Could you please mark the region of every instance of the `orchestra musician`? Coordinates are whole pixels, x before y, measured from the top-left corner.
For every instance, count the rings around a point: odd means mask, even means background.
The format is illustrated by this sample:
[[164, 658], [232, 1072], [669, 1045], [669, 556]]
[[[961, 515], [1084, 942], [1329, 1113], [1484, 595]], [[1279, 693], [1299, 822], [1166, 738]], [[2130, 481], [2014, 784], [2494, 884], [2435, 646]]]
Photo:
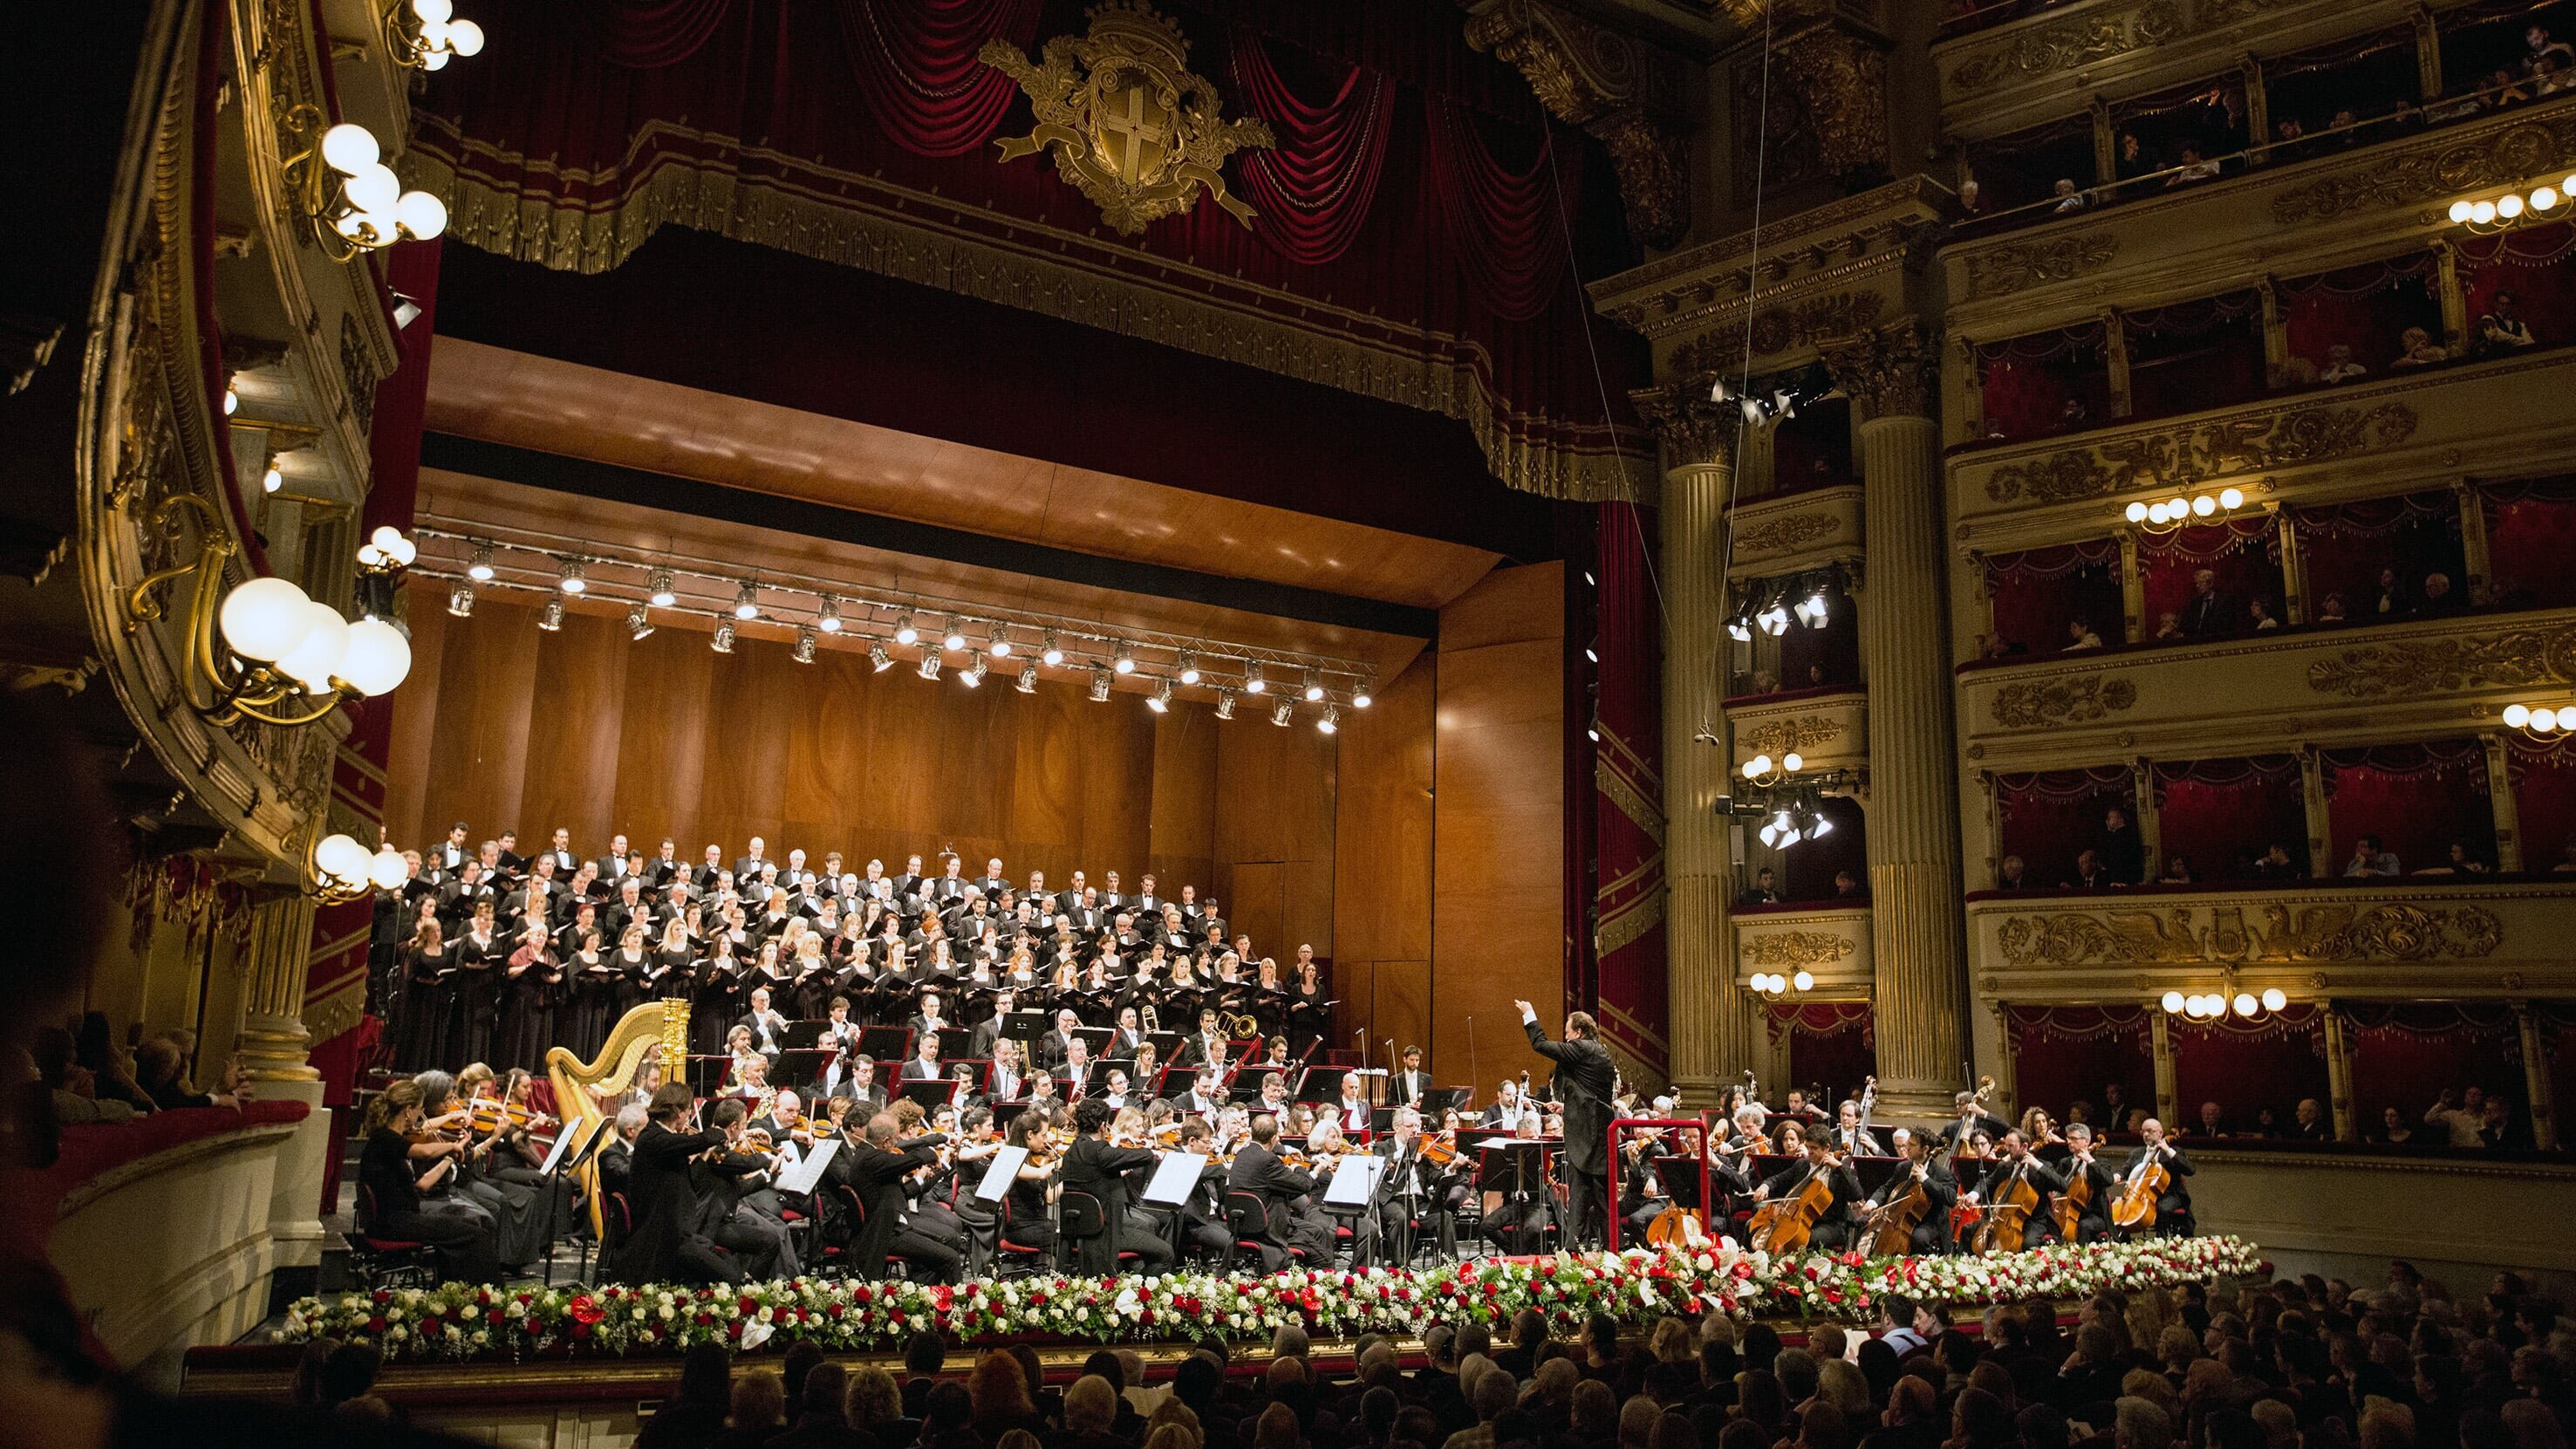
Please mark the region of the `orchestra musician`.
[[749, 1011], [736, 1025], [748, 1029], [752, 1048], [774, 1064], [783, 1051], [788, 1026], [787, 1019], [771, 1007], [771, 991], [766, 986], [754, 986], [749, 993]]
[[1455, 1214], [1468, 1201], [1469, 1189], [1456, 1169], [1458, 1149], [1453, 1132], [1443, 1146], [1454, 1155], [1447, 1166], [1426, 1158], [1421, 1114], [1408, 1104], [1394, 1109], [1390, 1133], [1373, 1150], [1388, 1163], [1379, 1180], [1377, 1199], [1382, 1219], [1388, 1226], [1397, 1267], [1411, 1262], [1418, 1229], [1427, 1223], [1435, 1228], [1440, 1255], [1453, 1260], [1456, 1255]]
[[708, 1110], [709, 1121], [722, 1143], [692, 1164], [690, 1187], [699, 1202], [694, 1231], [725, 1251], [747, 1277], [754, 1280], [797, 1276], [798, 1264], [772, 1185], [776, 1168], [771, 1154], [748, 1139], [748, 1113], [743, 1101], [725, 1098]]
[[1283, 1162], [1278, 1154], [1279, 1120], [1272, 1112], [1264, 1111], [1251, 1116], [1248, 1127], [1249, 1140], [1237, 1148], [1227, 1177], [1227, 1191], [1251, 1194], [1260, 1199], [1268, 1215], [1269, 1237], [1256, 1239], [1267, 1271], [1279, 1271], [1293, 1249], [1318, 1266], [1331, 1263], [1335, 1238], [1331, 1223], [1307, 1202], [1317, 1188], [1315, 1179]]
[[365, 1140], [358, 1169], [366, 1231], [382, 1237], [428, 1244], [437, 1251], [445, 1278], [457, 1281], [497, 1284], [503, 1281], [503, 1267], [494, 1253], [495, 1221], [488, 1211], [464, 1196], [423, 1197], [446, 1184], [467, 1144], [458, 1139], [434, 1137], [424, 1133], [423, 1090], [415, 1080], [397, 1079], [367, 1105]]
[[1565, 1164], [1570, 1237], [1575, 1244], [1597, 1243], [1606, 1197], [1609, 1109], [1616, 1073], [1607, 1051], [1599, 1044], [1597, 1026], [1589, 1013], [1576, 1011], [1565, 1018], [1563, 1042], [1547, 1041], [1530, 1002], [1516, 1001], [1531, 1049], [1557, 1063], [1553, 1086], [1564, 1115], [1562, 1160]]
[[1897, 1154], [1906, 1165], [1868, 1198], [1866, 1205], [1873, 1213], [1906, 1196], [1914, 1184], [1921, 1183], [1926, 1201], [1910, 1235], [1910, 1251], [1917, 1253], [1940, 1252], [1945, 1245], [1950, 1212], [1958, 1197], [1958, 1181], [1947, 1164], [1932, 1160], [1930, 1140], [1922, 1134], [1902, 1127], [1893, 1132]]
[[[1110, 1143], [1107, 1135], [1113, 1119], [1123, 1116], [1102, 1099], [1081, 1101], [1074, 1109], [1075, 1138], [1065, 1155], [1059, 1176], [1064, 1191], [1086, 1193], [1098, 1203], [1106, 1227], [1100, 1242], [1091, 1249], [1093, 1271], [1113, 1271], [1121, 1253], [1138, 1254], [1140, 1270], [1151, 1274], [1171, 1267], [1174, 1253], [1160, 1235], [1154, 1218], [1133, 1206], [1127, 1175], [1152, 1172], [1157, 1160], [1155, 1153], [1134, 1142]], [[1137, 1114], [1134, 1125], [1141, 1135], [1142, 1118]]]
[[[2065, 1176], [2035, 1155], [2019, 1128], [2007, 1127], [1997, 1144], [1996, 1155], [1974, 1187], [1961, 1193], [1961, 1200], [1990, 1206], [2004, 1200], [2018, 1182], [2027, 1181], [2038, 1193], [2043, 1206], [2049, 1194], [2065, 1190]], [[2044, 1211], [2034, 1212], [2025, 1228], [2026, 1242], [2036, 1243], [2054, 1238], [2054, 1229]]]
[[932, 1134], [898, 1142], [898, 1120], [892, 1113], [880, 1111], [862, 1118], [855, 1110], [844, 1123], [844, 1145], [823, 1171], [835, 1184], [849, 1188], [857, 1205], [857, 1221], [845, 1225], [849, 1235], [846, 1261], [872, 1274], [890, 1256], [902, 1258], [912, 1273], [941, 1284], [958, 1282], [965, 1257], [957, 1244], [916, 1229], [906, 1214], [905, 1177], [935, 1163], [944, 1139]]
[[2063, 1190], [2072, 1193], [2079, 1178], [2089, 1187], [2089, 1196], [2078, 1216], [2076, 1242], [2091, 1243], [2107, 1235], [2111, 1227], [2109, 1213], [2116, 1182], [2110, 1169], [2096, 1158], [2093, 1128], [2085, 1122], [2071, 1121], [2064, 1128], [2064, 1141], [2070, 1152], [2062, 1170], [2067, 1183]]
[[1859, 1181], [1846, 1160], [1836, 1157], [1830, 1140], [1821, 1133], [1810, 1139], [1791, 1122], [1784, 1131], [1784, 1137], [1802, 1143], [1806, 1160], [1792, 1164], [1762, 1181], [1752, 1193], [1756, 1204], [1793, 1196], [1815, 1178], [1825, 1178], [1832, 1200], [1822, 1216], [1810, 1228], [1810, 1243], [1820, 1251], [1844, 1247], [1850, 1238], [1849, 1219], [1851, 1205], [1864, 1197]]
[[2131, 1153], [2118, 1174], [2121, 1185], [2139, 1178], [2151, 1162], [2162, 1165], [2171, 1178], [2157, 1200], [2157, 1216], [2153, 1231], [2158, 1236], [2186, 1236], [2192, 1232], [2191, 1206], [2187, 1181], [2196, 1169], [2188, 1154], [2171, 1140], [2159, 1119], [2149, 1118], [2140, 1125], [2141, 1146]]
[[1373, 1119], [1373, 1109], [1363, 1096], [1363, 1080], [1358, 1072], [1347, 1072], [1341, 1077], [1339, 1098], [1336, 1104], [1334, 1116], [1340, 1128], [1346, 1133], [1366, 1131], [1370, 1129]]
[[1836, 1151], [1845, 1155], [1856, 1155], [1876, 1157], [1888, 1155], [1876, 1134], [1864, 1129], [1860, 1104], [1856, 1101], [1845, 1100], [1838, 1108], [1836, 1124], [1827, 1135]]
[[1495, 1100], [1482, 1115], [1479, 1125], [1509, 1133], [1515, 1132], [1523, 1115], [1536, 1110], [1523, 1104], [1516, 1079], [1506, 1078], [1499, 1084]]
[[1424, 1053], [1418, 1045], [1406, 1045], [1400, 1056], [1400, 1069], [1389, 1078], [1388, 1101], [1397, 1106], [1420, 1107], [1431, 1086], [1429, 1075], [1424, 1069]]

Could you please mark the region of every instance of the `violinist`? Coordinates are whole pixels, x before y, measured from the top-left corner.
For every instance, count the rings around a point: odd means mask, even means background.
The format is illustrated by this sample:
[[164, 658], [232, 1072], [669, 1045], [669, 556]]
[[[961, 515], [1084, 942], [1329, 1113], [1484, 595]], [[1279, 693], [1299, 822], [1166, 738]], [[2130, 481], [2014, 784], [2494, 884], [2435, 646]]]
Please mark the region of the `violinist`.
[[1227, 1182], [1227, 1165], [1223, 1162], [1216, 1131], [1205, 1118], [1193, 1116], [1178, 1124], [1178, 1143], [1180, 1152], [1208, 1158], [1193, 1189], [1181, 1206], [1181, 1220], [1185, 1241], [1204, 1252], [1221, 1258], [1234, 1243], [1226, 1220], [1223, 1203]]
[[1874, 1220], [1893, 1210], [1919, 1186], [1923, 1196], [1920, 1213], [1912, 1229], [1909, 1251], [1919, 1254], [1941, 1251], [1946, 1236], [1950, 1210], [1958, 1198], [1957, 1179], [1946, 1164], [1933, 1161], [1927, 1137], [1904, 1127], [1894, 1130], [1895, 1147], [1905, 1166], [1869, 1198], [1862, 1217], [1865, 1229], [1876, 1226]]
[[1283, 1163], [1278, 1155], [1279, 1127], [1277, 1116], [1265, 1110], [1250, 1117], [1248, 1142], [1238, 1148], [1228, 1174], [1228, 1191], [1246, 1193], [1260, 1198], [1268, 1214], [1269, 1236], [1257, 1240], [1267, 1272], [1277, 1272], [1286, 1262], [1292, 1247], [1309, 1263], [1320, 1266], [1331, 1263], [1335, 1241], [1331, 1223], [1304, 1203], [1318, 1186], [1312, 1177]]
[[846, 1224], [850, 1236], [846, 1261], [862, 1274], [880, 1274], [889, 1255], [902, 1258], [914, 1272], [938, 1283], [956, 1283], [964, 1261], [957, 1246], [915, 1229], [908, 1218], [904, 1192], [905, 1177], [935, 1162], [944, 1139], [929, 1135], [898, 1143], [898, 1119], [887, 1111], [863, 1117], [854, 1110], [845, 1121], [844, 1145], [825, 1170], [835, 1183], [849, 1187], [859, 1203], [857, 1216]]
[[[1110, 1143], [1107, 1133], [1116, 1112], [1103, 1100], [1083, 1100], [1074, 1111], [1075, 1139], [1065, 1156], [1060, 1175], [1064, 1191], [1085, 1193], [1097, 1202], [1106, 1227], [1093, 1259], [1100, 1271], [1113, 1271], [1120, 1253], [1138, 1254], [1140, 1270], [1150, 1274], [1169, 1269], [1175, 1260], [1171, 1248], [1160, 1235], [1152, 1217], [1133, 1206], [1127, 1174], [1152, 1170], [1157, 1160], [1152, 1151], [1135, 1142]], [[1142, 1117], [1138, 1114], [1133, 1125], [1141, 1137]]]
[[1004, 1133], [1005, 1145], [1023, 1148], [1028, 1152], [1003, 1200], [1003, 1240], [1046, 1253], [1055, 1244], [1055, 1225], [1050, 1207], [1056, 1194], [1055, 1179], [1057, 1152], [1049, 1131], [1047, 1113], [1037, 1110], [1024, 1110], [1012, 1117]]
[[765, 1132], [773, 1145], [784, 1144], [794, 1140], [801, 1149], [812, 1146], [810, 1126], [801, 1116], [802, 1102], [796, 1090], [783, 1087], [776, 1092], [768, 1112], [748, 1122], [747, 1127]]
[[2109, 1168], [2095, 1158], [2095, 1143], [2092, 1128], [2082, 1121], [2071, 1121], [2063, 1128], [2069, 1155], [2063, 1168], [2067, 1181], [2066, 1192], [2073, 1193], [2078, 1179], [2087, 1185], [2090, 1193], [2077, 1218], [2076, 1242], [2094, 1242], [2107, 1235], [2111, 1226], [2108, 1213], [2116, 1182]]
[[488, 1210], [457, 1195], [425, 1200], [423, 1194], [445, 1186], [465, 1145], [453, 1139], [430, 1137], [423, 1129], [423, 1092], [418, 1082], [399, 1078], [368, 1104], [359, 1174], [364, 1230], [383, 1237], [429, 1244], [439, 1252], [444, 1276], [451, 1280], [497, 1284], [503, 1280], [502, 1266], [493, 1254], [494, 1221]]
[[1836, 1156], [1828, 1139], [1821, 1135], [1809, 1140], [1791, 1123], [1783, 1136], [1802, 1142], [1806, 1161], [1793, 1164], [1761, 1182], [1752, 1194], [1756, 1203], [1792, 1197], [1814, 1180], [1823, 1179], [1830, 1191], [1830, 1204], [1810, 1229], [1810, 1242], [1815, 1248], [1829, 1250], [1846, 1246], [1850, 1233], [1848, 1220], [1851, 1205], [1865, 1198], [1858, 1180], [1845, 1159]]
[[1117, 1066], [1109, 1066], [1104, 1073], [1103, 1086], [1099, 1099], [1115, 1113], [1127, 1109], [1131, 1104], [1129, 1096], [1130, 1083], [1127, 1071]]
[[2140, 1127], [2142, 1145], [2131, 1153], [2118, 1175], [2123, 1186], [2143, 1175], [2151, 1164], [2162, 1166], [2170, 1177], [2156, 1204], [2157, 1214], [2153, 1231], [2160, 1236], [2188, 1236], [2194, 1231], [2187, 1181], [2196, 1168], [2187, 1154], [2170, 1139], [2160, 1121], [2149, 1117]]
[[1338, 1116], [1328, 1113], [1312, 1122], [1305, 1149], [1317, 1186], [1308, 1204], [1328, 1219], [1346, 1222], [1351, 1235], [1352, 1260], [1355, 1265], [1372, 1261], [1380, 1234], [1381, 1225], [1374, 1200], [1363, 1209], [1326, 1208], [1323, 1203], [1324, 1192], [1336, 1173], [1341, 1157], [1366, 1153], [1367, 1149], [1350, 1141], [1341, 1130]]
[[725, 1251], [754, 1280], [795, 1276], [799, 1271], [797, 1255], [784, 1222], [782, 1205], [773, 1189], [778, 1168], [776, 1156], [764, 1134], [752, 1131], [744, 1103], [729, 1098], [709, 1108], [709, 1122], [722, 1139], [716, 1149], [703, 1153], [691, 1166], [690, 1187], [698, 1196], [696, 1231]]
[[[1445, 1258], [1456, 1258], [1454, 1213], [1468, 1202], [1470, 1192], [1459, 1170], [1454, 1133], [1445, 1144], [1424, 1138], [1419, 1110], [1407, 1105], [1394, 1110], [1390, 1134], [1374, 1149], [1388, 1164], [1379, 1181], [1378, 1202], [1383, 1221], [1394, 1228], [1394, 1250], [1399, 1263], [1410, 1262], [1415, 1235], [1425, 1223], [1436, 1225], [1440, 1254]], [[1447, 1162], [1433, 1160], [1446, 1151]]]

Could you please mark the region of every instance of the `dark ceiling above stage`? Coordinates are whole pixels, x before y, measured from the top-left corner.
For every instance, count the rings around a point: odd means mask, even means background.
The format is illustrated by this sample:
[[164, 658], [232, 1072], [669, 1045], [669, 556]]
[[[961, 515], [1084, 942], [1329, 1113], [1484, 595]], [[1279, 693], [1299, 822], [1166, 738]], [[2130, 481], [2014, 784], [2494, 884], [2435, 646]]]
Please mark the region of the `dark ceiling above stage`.
[[1549, 501], [1495, 481], [1465, 425], [1445, 417], [890, 278], [679, 228], [665, 228], [622, 266], [597, 275], [555, 271], [451, 243], [442, 259], [437, 326], [441, 334], [641, 377], [1492, 551], [1518, 563], [1557, 557]]

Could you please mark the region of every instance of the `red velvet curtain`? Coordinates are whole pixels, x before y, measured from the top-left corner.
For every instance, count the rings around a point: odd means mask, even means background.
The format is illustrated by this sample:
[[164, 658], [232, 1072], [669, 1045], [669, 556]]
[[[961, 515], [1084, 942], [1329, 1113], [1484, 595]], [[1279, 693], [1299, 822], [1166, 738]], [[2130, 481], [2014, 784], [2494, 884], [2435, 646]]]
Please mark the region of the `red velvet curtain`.
[[1770, 1006], [1768, 1027], [1774, 1042], [1787, 1042], [1790, 1081], [1770, 1087], [1775, 1099], [1791, 1085], [1822, 1089], [1827, 1102], [1858, 1096], [1867, 1077], [1874, 1075], [1876, 1062], [1873, 1017], [1867, 1003], [1808, 1002]]
[[2576, 841], [2576, 741], [2561, 733], [2543, 744], [2516, 734], [2508, 738], [2508, 766], [2517, 813], [2524, 870], [2547, 873], [2571, 858], [2567, 848]]
[[1650, 571], [1653, 554], [1645, 513], [1631, 503], [1608, 503], [1597, 507], [1598, 744], [1595, 751], [1593, 793], [1598, 1014], [1606, 1037], [1660, 1070], [1666, 1066], [1668, 1008], [1662, 867], [1661, 700], [1662, 634]]
[[2576, 606], [2576, 570], [2566, 566], [2576, 555], [2576, 476], [2486, 485], [2481, 491], [2488, 518], [2491, 599], [2501, 607], [2523, 609]]
[[1977, 345], [1982, 405], [1989, 440], [2009, 441], [2044, 436], [2067, 430], [2066, 406], [2071, 399], [2079, 403], [2094, 424], [2110, 419], [2108, 373], [2102, 352], [2104, 333], [2097, 323], [2076, 328]]
[[2194, 594], [2194, 574], [2203, 567], [2214, 571], [2217, 591], [2232, 603], [2227, 633], [2251, 630], [2249, 603], [2260, 598], [2275, 620], [2284, 620], [2277, 525], [2266, 515], [2191, 526], [2142, 538], [2138, 546], [2147, 638], [2154, 640], [2166, 614], [2181, 615]]
[[2475, 319], [2490, 308], [2497, 291], [2511, 291], [2516, 298], [2516, 313], [2525, 322], [2539, 347], [2556, 346], [2576, 338], [2576, 224], [2558, 222], [2507, 232], [2491, 237], [2463, 237], [2458, 244], [2460, 274], [2471, 329], [2470, 346], [2476, 352]]
[[1393, 121], [1396, 86], [1387, 76], [1357, 63], [1345, 67], [1329, 101], [1316, 105], [1299, 96], [1280, 72], [1257, 32], [1237, 30], [1231, 48], [1231, 69], [1249, 107], [1269, 120], [1278, 145], [1251, 153], [1241, 166], [1246, 191], [1260, 213], [1254, 227], [1286, 257], [1305, 264], [1319, 264], [1338, 259], [1356, 237], [1375, 199]]
[[2346, 1040], [2352, 1060], [2353, 1108], [2359, 1133], [2366, 1141], [2380, 1133], [2386, 1111], [2393, 1106], [2409, 1129], [2424, 1134], [2423, 1115], [2443, 1089], [2474, 1084], [2520, 1101], [2527, 1095], [2519, 1065], [2518, 1023], [2510, 1007], [2502, 1003], [2346, 1003], [2338, 1008], [2347, 1019]]
[[735, 0], [574, 0], [569, 8], [576, 12], [593, 48], [605, 62], [635, 70], [650, 70], [683, 62], [712, 40]]
[[2351, 359], [2366, 368], [2370, 377], [2384, 376], [2404, 349], [2399, 339], [2408, 327], [2422, 327], [2436, 343], [2444, 336], [2434, 259], [2426, 253], [2282, 281], [2276, 291], [2291, 358], [2307, 361], [2321, 375], [2330, 365], [2329, 350], [2338, 343], [2351, 349]]
[[2494, 833], [2483, 748], [2475, 739], [2322, 751], [2335, 870], [2339, 874], [2361, 835], [2375, 834], [2408, 874], [2444, 863], [2454, 840], [2465, 844], [2476, 858], [2493, 864]]
[[1578, 151], [1567, 149], [1560, 160], [1552, 128], [1543, 133], [1536, 157], [1526, 169], [1515, 172], [1493, 157], [1472, 113], [1446, 98], [1427, 98], [1428, 170], [1455, 249], [1451, 259], [1494, 315], [1511, 322], [1537, 318], [1565, 278], [1567, 253], [1558, 199], [1578, 193], [1573, 176], [1558, 178], [1557, 169], [1573, 172]]
[[922, 156], [949, 157], [979, 150], [993, 137], [1019, 93], [1007, 75], [982, 63], [977, 53], [986, 42], [998, 37], [1025, 51], [1035, 38], [1042, 0], [835, 0], [860, 97], [881, 130], [896, 143]]
[[2105, 1086], [2117, 1082], [2127, 1103], [2153, 1111], [2155, 1081], [2148, 1009], [2137, 1005], [2027, 1005], [2016, 1003], [2005, 1006], [2005, 1026], [2012, 1054], [2016, 1101], [2021, 1107], [2040, 1106], [2057, 1119], [2066, 1119], [2070, 1105], [2081, 1100], [2091, 1107], [2090, 1121], [2101, 1131], [2124, 1131], [2124, 1125], [2105, 1120]]
[[2274, 842], [2283, 846], [2304, 875], [2307, 861], [2307, 833], [2299, 765], [2292, 755], [2156, 763], [2151, 769], [2157, 791], [2160, 840], [2165, 856], [2187, 858], [2201, 879], [2215, 881], [2244, 878], [2248, 853], [2258, 856]]
[[2126, 767], [2112, 766], [2093, 769], [1998, 775], [1995, 779], [2002, 854], [2021, 856], [2032, 884], [2045, 889], [2073, 881], [2078, 852], [2094, 847], [2101, 836], [2107, 810], [2115, 806], [2131, 810], [2132, 774]]
[[2266, 1014], [2249, 1022], [2231, 1016], [2211, 1023], [2195, 1023], [2178, 1016], [2170, 1020], [2180, 1123], [2196, 1134], [2204, 1101], [2218, 1101], [2231, 1134], [2250, 1135], [2256, 1130], [2258, 1110], [2268, 1106], [2285, 1134], [2300, 1098], [2316, 1098], [2322, 1106], [2330, 1097], [2324, 1049], [2324, 1012], [2313, 1003], [2294, 1003], [2282, 1012]]
[[2393, 571], [2400, 598], [2399, 617], [2411, 608], [2426, 575], [2439, 571], [2451, 577], [2456, 597], [2465, 603], [2465, 571], [2456, 498], [2446, 489], [2395, 497], [2291, 510], [2292, 525], [2298, 533], [2308, 592], [2308, 617], [2315, 618], [2329, 594], [2341, 594], [2351, 621], [2375, 622], [2382, 570]]
[[2259, 295], [2246, 291], [2122, 315], [2128, 353], [2132, 419], [2149, 419], [2223, 406], [2257, 397], [2266, 389], [2267, 377]]
[[2068, 621], [2084, 618], [2107, 643], [2120, 643], [2124, 608], [2118, 571], [2119, 549], [2116, 540], [2102, 539], [1987, 557], [1983, 561], [1991, 600], [1995, 637], [2036, 656], [2060, 652], [2069, 641]]

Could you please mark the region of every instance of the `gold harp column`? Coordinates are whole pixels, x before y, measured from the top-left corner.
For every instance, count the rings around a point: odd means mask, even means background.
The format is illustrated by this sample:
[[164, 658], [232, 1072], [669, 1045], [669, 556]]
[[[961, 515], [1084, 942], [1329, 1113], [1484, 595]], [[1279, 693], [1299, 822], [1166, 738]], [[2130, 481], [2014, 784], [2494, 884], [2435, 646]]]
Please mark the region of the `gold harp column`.
[[1732, 931], [1726, 913], [1732, 878], [1728, 821], [1714, 807], [1728, 791], [1728, 750], [1699, 740], [1701, 730], [1726, 738], [1720, 707], [1724, 639], [1726, 510], [1735, 475], [1741, 415], [1709, 398], [1709, 378], [1632, 392], [1639, 414], [1660, 434], [1666, 458], [1659, 522], [1662, 584], [1669, 616], [1664, 678], [1664, 771], [1666, 919], [1673, 1078], [1677, 1088], [1705, 1093], [1751, 1064], [1757, 1007], [1736, 981]]
[[1867, 852], [1872, 900], [1874, 1020], [1881, 1102], [1890, 1119], [1945, 1120], [1967, 1055], [1967, 986], [1961, 910], [1959, 803], [1945, 585], [1945, 523], [1938, 429], [1932, 414], [1934, 345], [1912, 321], [1819, 347], [1838, 385], [1851, 399], [1858, 422], [1869, 589], [1859, 613], [1861, 653], [1869, 665], [1866, 685], [1870, 782]]

